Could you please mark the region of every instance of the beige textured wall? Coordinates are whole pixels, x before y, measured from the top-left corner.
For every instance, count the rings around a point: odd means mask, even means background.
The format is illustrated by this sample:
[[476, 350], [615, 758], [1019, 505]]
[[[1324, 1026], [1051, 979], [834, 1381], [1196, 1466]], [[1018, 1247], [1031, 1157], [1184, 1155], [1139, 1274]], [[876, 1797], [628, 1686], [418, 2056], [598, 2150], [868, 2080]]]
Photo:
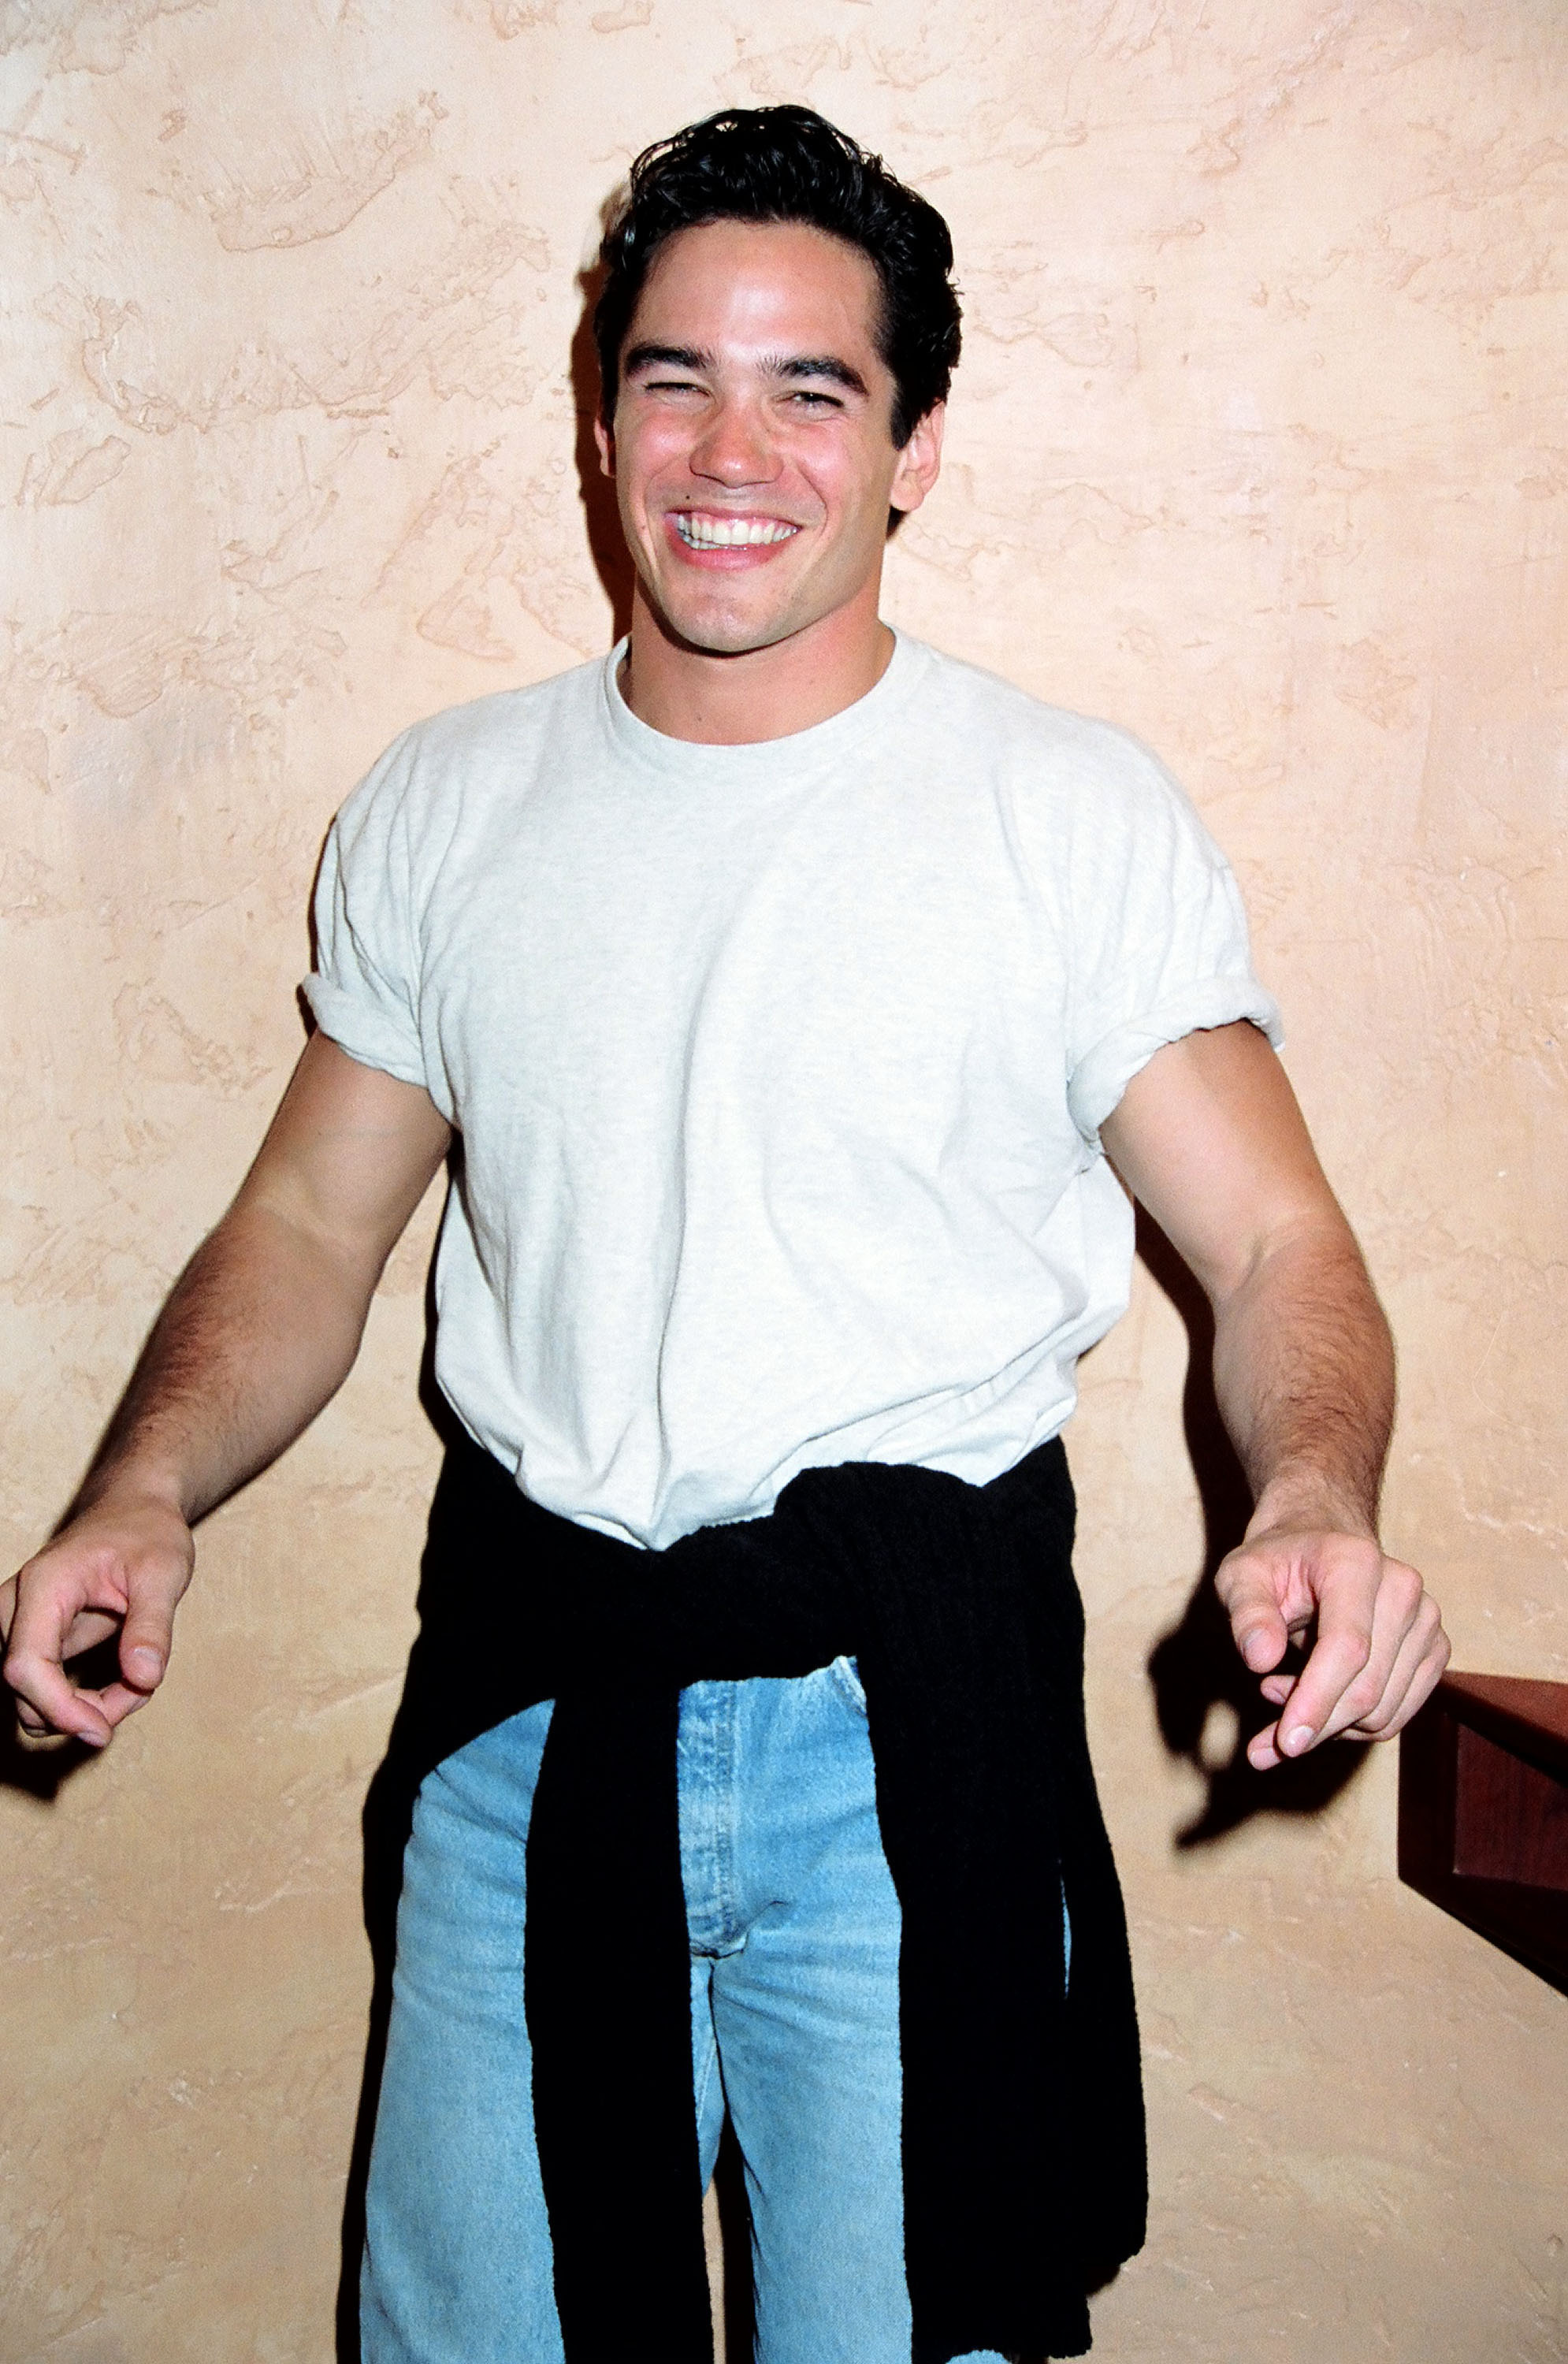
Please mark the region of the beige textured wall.
[[[330, 811], [398, 725], [441, 704], [555, 670], [605, 645], [609, 613], [584, 538], [568, 354], [598, 201], [638, 145], [719, 102], [806, 96], [886, 152], [951, 213], [969, 315], [945, 483], [892, 552], [890, 612], [1048, 697], [1128, 721], [1180, 768], [1237, 863], [1291, 1031], [1290, 1065], [1402, 1333], [1406, 1397], [1390, 1489], [1391, 1533], [1441, 1589], [1462, 1666], [1568, 1677], [1563, 1606], [1564, 591], [1568, 17], [1532, 0], [0, 0], [0, 177], [6, 279], [0, 429], [8, 1107], [3, 1541], [19, 1557], [62, 1502], [162, 1288], [236, 1181], [296, 1049], [307, 884]], [[166, 1694], [98, 1764], [10, 1763], [0, 1803], [5, 1863], [0, 2354], [5, 2364], [325, 2364], [369, 1972], [358, 1911], [358, 1809], [395, 1699], [433, 1443], [414, 1399], [431, 1205], [393, 1265], [357, 1375], [309, 1439], [207, 1530]], [[1151, 1282], [1094, 1365], [1075, 1430], [1098, 1748], [1130, 1898], [1144, 2006], [1157, 2198], [1150, 2247], [1097, 2304], [1106, 2358], [1545, 2363], [1568, 2355], [1568, 2006], [1393, 1881], [1394, 1758], [1382, 1751], [1317, 1812], [1261, 1812], [1246, 1782], [1216, 1779], [1213, 1843], [1182, 1849], [1230, 1715], [1193, 1594], [1205, 1532], [1180, 1421], [1187, 1333]]]

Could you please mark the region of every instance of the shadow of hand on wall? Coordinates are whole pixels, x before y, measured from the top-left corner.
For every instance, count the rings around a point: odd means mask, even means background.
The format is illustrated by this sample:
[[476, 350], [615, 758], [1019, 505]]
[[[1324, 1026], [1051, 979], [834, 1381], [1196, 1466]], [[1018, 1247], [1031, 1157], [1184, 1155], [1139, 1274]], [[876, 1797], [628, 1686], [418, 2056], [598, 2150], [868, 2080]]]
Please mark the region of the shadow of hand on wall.
[[570, 346], [570, 371], [576, 418], [574, 456], [585, 534], [595, 572], [612, 608], [613, 636], [617, 641], [629, 630], [633, 570], [621, 526], [615, 487], [602, 471], [594, 430], [599, 405], [600, 379], [592, 318], [604, 281], [604, 271], [596, 264], [579, 274], [584, 307]]
[[[421, 1774], [400, 1745], [401, 1718], [395, 1720], [385, 1753], [369, 1785], [361, 1812], [361, 1910], [372, 1965], [372, 1987], [366, 2013], [364, 2058], [339, 2225], [340, 2260], [335, 2314], [335, 2364], [361, 2364], [360, 2275], [364, 2245], [369, 2168], [390, 2025], [397, 1909], [402, 1887], [403, 1863]], [[425, 1323], [417, 1390], [422, 1409], [444, 1452], [464, 1433], [435, 1380], [436, 1265], [433, 1254], [424, 1277]], [[460, 1134], [449, 1152], [449, 1188], [457, 1185], [463, 1151]]]
[[[29, 1741], [21, 1734], [8, 1694], [0, 1692], [0, 1788], [24, 1792], [43, 1803], [52, 1803], [65, 1781], [86, 1764], [97, 1761], [100, 1752], [75, 1740], [57, 1738]], [[115, 1678], [113, 1645], [106, 1645], [69, 1663], [71, 1671], [83, 1683], [95, 1689]]]
[[1364, 1751], [1352, 1744], [1330, 1745], [1262, 1773], [1253, 1770], [1245, 1755], [1247, 1741], [1273, 1717], [1232, 1641], [1229, 1624], [1212, 1585], [1224, 1556], [1241, 1540], [1251, 1511], [1251, 1492], [1219, 1414], [1212, 1380], [1213, 1321], [1205, 1295], [1158, 1227], [1140, 1209], [1137, 1244], [1143, 1264], [1178, 1312], [1188, 1333], [1189, 1355], [1183, 1405], [1184, 1434], [1205, 1514], [1205, 1549], [1202, 1567], [1181, 1622], [1157, 1643], [1148, 1661], [1161, 1734], [1169, 1752], [1190, 1762], [1206, 1780], [1207, 1795], [1196, 1818], [1176, 1834], [1175, 1845], [1184, 1850], [1211, 1844], [1262, 1812], [1299, 1814], [1319, 1812], [1354, 1779], [1364, 1762]]

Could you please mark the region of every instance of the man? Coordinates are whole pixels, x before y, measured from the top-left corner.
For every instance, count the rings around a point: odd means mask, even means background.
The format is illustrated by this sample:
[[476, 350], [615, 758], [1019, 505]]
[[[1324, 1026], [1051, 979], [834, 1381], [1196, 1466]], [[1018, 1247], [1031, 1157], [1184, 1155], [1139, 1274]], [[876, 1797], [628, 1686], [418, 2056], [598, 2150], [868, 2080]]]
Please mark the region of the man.
[[[1340, 1735], [1387, 1737], [1426, 1698], [1448, 1656], [1435, 1606], [1374, 1531], [1393, 1397], [1388, 1332], [1275, 1058], [1232, 881], [1188, 806], [1142, 750], [891, 633], [877, 613], [884, 536], [935, 485], [959, 319], [941, 218], [817, 116], [791, 107], [720, 115], [647, 153], [606, 244], [599, 445], [638, 574], [629, 642], [606, 663], [439, 717], [397, 741], [335, 823], [321, 879], [313, 1034], [250, 1177], [171, 1297], [67, 1527], [17, 1578], [6, 1669], [24, 1724], [103, 1745], [161, 1679], [200, 1515], [284, 1449], [346, 1376], [384, 1257], [458, 1136], [438, 1268], [437, 1378], [472, 1441], [450, 1459], [426, 1599], [447, 1742], [420, 1788], [399, 1916], [397, 1990], [369, 2196], [363, 2338], [371, 2364], [696, 2353], [684, 2299], [635, 2289], [622, 2245], [662, 2194], [621, 2125], [666, 2130], [618, 2034], [662, 1973], [640, 1881], [643, 1691], [615, 1654], [659, 1653], [681, 1600], [774, 1603], [755, 1642], [680, 1639], [678, 1836], [697, 2147], [706, 2177], [727, 2108], [745, 2160], [754, 2224], [759, 2354], [770, 2364], [1082, 2352], [1082, 2288], [1137, 2237], [1085, 2219], [1066, 2247], [1034, 2203], [1070, 2214], [1098, 2064], [1033, 2050], [1033, 2025], [1118, 1976], [1070, 1682], [1061, 1430], [1078, 1358], [1125, 1305], [1134, 1192], [1189, 1261], [1214, 1306], [1218, 1399], [1256, 1497], [1248, 1534], [1218, 1578], [1238, 1645], [1275, 1715], [1248, 1751], [1260, 1769]], [[1029, 1840], [1018, 1868], [982, 1812], [922, 1851], [966, 1765], [899, 1742], [962, 1721], [973, 1755], [1012, 1716], [1022, 1752], [975, 1777]], [[574, 2091], [615, 2215], [595, 2248], [572, 2192]], [[993, 2147], [1011, 2166], [934, 2280], [927, 2260]], [[591, 1789], [596, 1741], [621, 1770], [598, 1802], [545, 1810], [550, 1747]], [[1029, 2312], [1030, 2243], [1051, 2244], [1078, 2310]], [[951, 2064], [984, 2035], [992, 1997], [1008, 2033], [976, 2102]], [[562, 1619], [562, 1702], [511, 1668]], [[119, 1678], [83, 1689], [66, 1661], [117, 1629]], [[827, 1665], [785, 1635], [810, 1589]], [[943, 2162], [941, 2131], [973, 2107], [973, 2154]], [[1029, 2202], [989, 2261], [990, 2225], [1025, 2184]], [[1052, 2127], [1037, 2096], [1073, 2091], [1078, 2118]], [[976, 1924], [951, 1925], [973, 1852]], [[597, 1707], [584, 1651], [618, 1669]], [[896, 1664], [905, 1606], [927, 1637]], [[1290, 1639], [1312, 1637], [1300, 1675], [1280, 1671]]]

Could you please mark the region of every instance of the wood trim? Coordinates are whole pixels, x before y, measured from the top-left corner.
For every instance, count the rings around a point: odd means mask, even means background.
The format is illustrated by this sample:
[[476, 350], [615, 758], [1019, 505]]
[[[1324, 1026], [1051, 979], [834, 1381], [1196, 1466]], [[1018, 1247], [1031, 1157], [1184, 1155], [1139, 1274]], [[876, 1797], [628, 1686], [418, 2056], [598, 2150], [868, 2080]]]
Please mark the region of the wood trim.
[[1401, 1879], [1568, 1995], [1568, 1684], [1451, 1672], [1400, 1737], [1398, 1868]]
[[1562, 1779], [1568, 1780], [1568, 1683], [1451, 1672], [1444, 1677], [1439, 1689], [1453, 1699], [1459, 1720]]

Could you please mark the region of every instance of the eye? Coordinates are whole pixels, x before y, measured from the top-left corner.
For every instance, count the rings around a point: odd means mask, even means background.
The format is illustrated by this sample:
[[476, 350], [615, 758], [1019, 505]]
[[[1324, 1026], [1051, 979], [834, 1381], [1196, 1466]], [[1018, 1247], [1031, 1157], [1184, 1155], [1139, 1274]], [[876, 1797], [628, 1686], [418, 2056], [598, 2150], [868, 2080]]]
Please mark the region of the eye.
[[813, 389], [800, 388], [793, 390], [786, 399], [789, 404], [811, 411], [821, 413], [840, 411], [844, 406], [838, 397]]

